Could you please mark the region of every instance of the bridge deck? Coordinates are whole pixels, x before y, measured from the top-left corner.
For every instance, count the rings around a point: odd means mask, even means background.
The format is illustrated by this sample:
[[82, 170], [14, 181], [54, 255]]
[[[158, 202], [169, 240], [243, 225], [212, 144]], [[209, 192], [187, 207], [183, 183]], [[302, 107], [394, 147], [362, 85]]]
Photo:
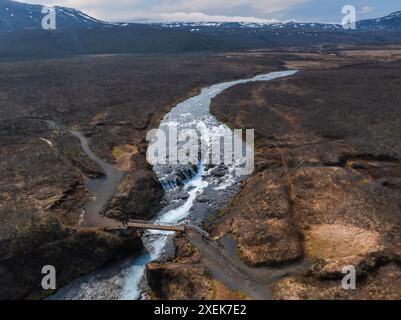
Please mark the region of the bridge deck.
[[128, 228], [140, 229], [149, 230], [155, 230], [168, 231], [183, 232], [194, 231], [200, 234], [205, 237], [210, 239], [210, 235], [205, 231], [198, 227], [193, 225], [180, 224], [162, 223], [155, 223], [147, 221], [137, 220], [129, 220], [128, 224]]
[[186, 230], [186, 226], [184, 225], [164, 224], [145, 222], [147, 221], [130, 221], [128, 224], [128, 228], [142, 229], [153, 230], [170, 231], [181, 232], [185, 232]]

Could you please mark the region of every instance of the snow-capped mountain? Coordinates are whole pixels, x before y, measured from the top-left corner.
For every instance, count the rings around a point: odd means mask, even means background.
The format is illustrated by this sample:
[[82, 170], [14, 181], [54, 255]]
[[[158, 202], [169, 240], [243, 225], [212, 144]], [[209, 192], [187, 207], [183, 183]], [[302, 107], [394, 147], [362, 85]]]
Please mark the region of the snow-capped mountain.
[[401, 11], [399, 11], [391, 14], [385, 17], [376, 19], [364, 20], [357, 23], [358, 29], [364, 30], [377, 31], [397, 31], [401, 30]]
[[211, 22], [179, 22], [161, 23], [157, 25], [167, 28], [176, 28], [196, 30], [208, 29], [212, 28], [219, 29], [246, 29], [248, 28], [266, 30], [291, 29], [316, 30], [337, 30], [341, 28], [341, 26], [336, 24], [311, 23], [291, 22], [273, 22], [269, 23], [247, 22]]
[[[259, 30], [263, 31], [286, 30], [298, 31], [298, 30], [314, 32], [317, 31], [339, 31], [343, 30], [341, 25], [337, 24], [292, 22], [279, 22], [273, 21], [264, 23], [256, 22], [181, 22], [155, 23], [145, 24], [148, 26], [153, 26], [162, 29], [166, 28], [171, 29], [178, 29], [186, 31], [207, 33], [209, 32], [237, 30]], [[11, 31], [27, 29], [40, 29], [42, 20], [45, 15], [42, 12], [43, 5], [35, 5], [9, 0], [0, 0], [0, 31]], [[113, 26], [120, 27], [134, 26], [134, 24], [112, 23], [102, 21], [92, 17], [76, 9], [56, 6], [56, 15], [57, 29], [82, 28], [101, 28]], [[401, 10], [382, 18], [359, 21], [357, 24], [357, 31], [401, 31]]]
[[[0, 31], [11, 31], [25, 29], [37, 29], [41, 28], [43, 16], [47, 15], [42, 13], [43, 5], [36, 5], [7, 0], [0, 0]], [[56, 25], [58, 29], [69, 28], [78, 28], [82, 27], [89, 28], [105, 26], [110, 24], [91, 17], [78, 10], [70, 8], [56, 6]]]
[[[192, 31], [205, 31], [208, 29], [242, 29], [251, 28], [263, 30], [294, 30], [317, 31], [337, 31], [344, 30], [340, 24], [316, 23], [312, 22], [308, 23], [298, 22], [293, 21], [287, 22], [258, 23], [242, 22], [210, 22], [198, 22], [194, 23], [188, 22], [175, 22], [160, 24], [162, 26], [168, 28], [174, 28], [189, 29]], [[401, 11], [399, 11], [382, 18], [365, 20], [357, 22], [357, 31], [401, 31]]]

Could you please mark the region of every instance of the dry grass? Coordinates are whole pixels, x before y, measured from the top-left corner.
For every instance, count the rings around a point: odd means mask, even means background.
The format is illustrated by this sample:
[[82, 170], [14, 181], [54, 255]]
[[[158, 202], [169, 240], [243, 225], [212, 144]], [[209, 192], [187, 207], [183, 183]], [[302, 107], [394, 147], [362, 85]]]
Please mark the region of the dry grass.
[[306, 239], [305, 244], [307, 255], [313, 259], [326, 259], [343, 258], [351, 256], [368, 254], [369, 253], [378, 251], [382, 249], [380, 237], [378, 233], [355, 227], [343, 225], [333, 225], [325, 224], [313, 226], [305, 233]]
[[231, 301], [240, 300], [248, 300], [249, 298], [247, 295], [238, 291], [234, 291], [228, 288], [222, 283], [216, 280], [212, 280], [211, 282], [211, 286], [212, 290], [211, 289], [210, 297], [208, 297], [208, 300], [233, 300]]

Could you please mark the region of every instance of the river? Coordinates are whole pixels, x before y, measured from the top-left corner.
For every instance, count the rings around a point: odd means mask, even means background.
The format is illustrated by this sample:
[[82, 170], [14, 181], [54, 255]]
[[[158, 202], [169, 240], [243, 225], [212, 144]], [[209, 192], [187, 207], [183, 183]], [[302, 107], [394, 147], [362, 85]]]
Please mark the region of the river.
[[[243, 177], [236, 174], [236, 163], [231, 164], [220, 167], [208, 167], [201, 160], [195, 168], [191, 166], [173, 165], [155, 165], [154, 170], [165, 190], [166, 195], [163, 201], [164, 208], [157, 216], [155, 220], [159, 222], [177, 223], [188, 220], [195, 224], [200, 224], [207, 216], [215, 214], [229, 202], [238, 190], [239, 183]], [[131, 300], [140, 299], [142, 293], [146, 288], [145, 268], [149, 262], [166, 257], [173, 253], [171, 240], [173, 236], [168, 232], [149, 231], [145, 233], [143, 239], [146, 249], [138, 258], [126, 260], [103, 270], [99, 270], [75, 281], [58, 291], [51, 299], [112, 299]], [[201, 139], [211, 141], [216, 137], [222, 136], [226, 133], [231, 133], [231, 129], [217, 120], [210, 112], [211, 100], [225, 90], [238, 84], [261, 81], [268, 81], [279, 78], [293, 75], [297, 71], [280, 71], [256, 76], [252, 78], [221, 83], [202, 89], [200, 94], [179, 104], [170, 111], [161, 122], [159, 128], [165, 131], [173, 124], [178, 126], [178, 131], [189, 129], [196, 130], [201, 135]], [[108, 171], [104, 173], [114, 176], [113, 182], [121, 180], [120, 172], [116, 172], [105, 163], [100, 164], [95, 156], [80, 135], [75, 132], [75, 136], [79, 137], [84, 151], [90, 158], [104, 169]], [[92, 210], [94, 205], [88, 207]], [[96, 210], [101, 209], [96, 206]], [[105, 196], [109, 197], [108, 192]]]

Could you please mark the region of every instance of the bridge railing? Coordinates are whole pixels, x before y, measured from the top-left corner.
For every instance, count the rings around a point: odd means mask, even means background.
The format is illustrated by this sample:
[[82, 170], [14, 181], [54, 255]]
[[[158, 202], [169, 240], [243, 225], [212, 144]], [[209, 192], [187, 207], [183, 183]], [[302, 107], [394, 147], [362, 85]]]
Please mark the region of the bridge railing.
[[211, 238], [210, 234], [205, 231], [199, 227], [194, 225], [186, 225], [186, 228], [197, 232], [201, 235], [207, 238], [207, 239], [211, 239]]
[[170, 228], [175, 229], [173, 228], [179, 229], [183, 228], [186, 230], [192, 230], [207, 238], [207, 239], [211, 239], [211, 236], [205, 231], [199, 227], [198, 226], [186, 223], [172, 223], [158, 222], [154, 222], [139, 220], [129, 220], [130, 225], [131, 224], [140, 226], [145, 229], [148, 227], [152, 229], [157, 229], [158, 227], [163, 228]]

